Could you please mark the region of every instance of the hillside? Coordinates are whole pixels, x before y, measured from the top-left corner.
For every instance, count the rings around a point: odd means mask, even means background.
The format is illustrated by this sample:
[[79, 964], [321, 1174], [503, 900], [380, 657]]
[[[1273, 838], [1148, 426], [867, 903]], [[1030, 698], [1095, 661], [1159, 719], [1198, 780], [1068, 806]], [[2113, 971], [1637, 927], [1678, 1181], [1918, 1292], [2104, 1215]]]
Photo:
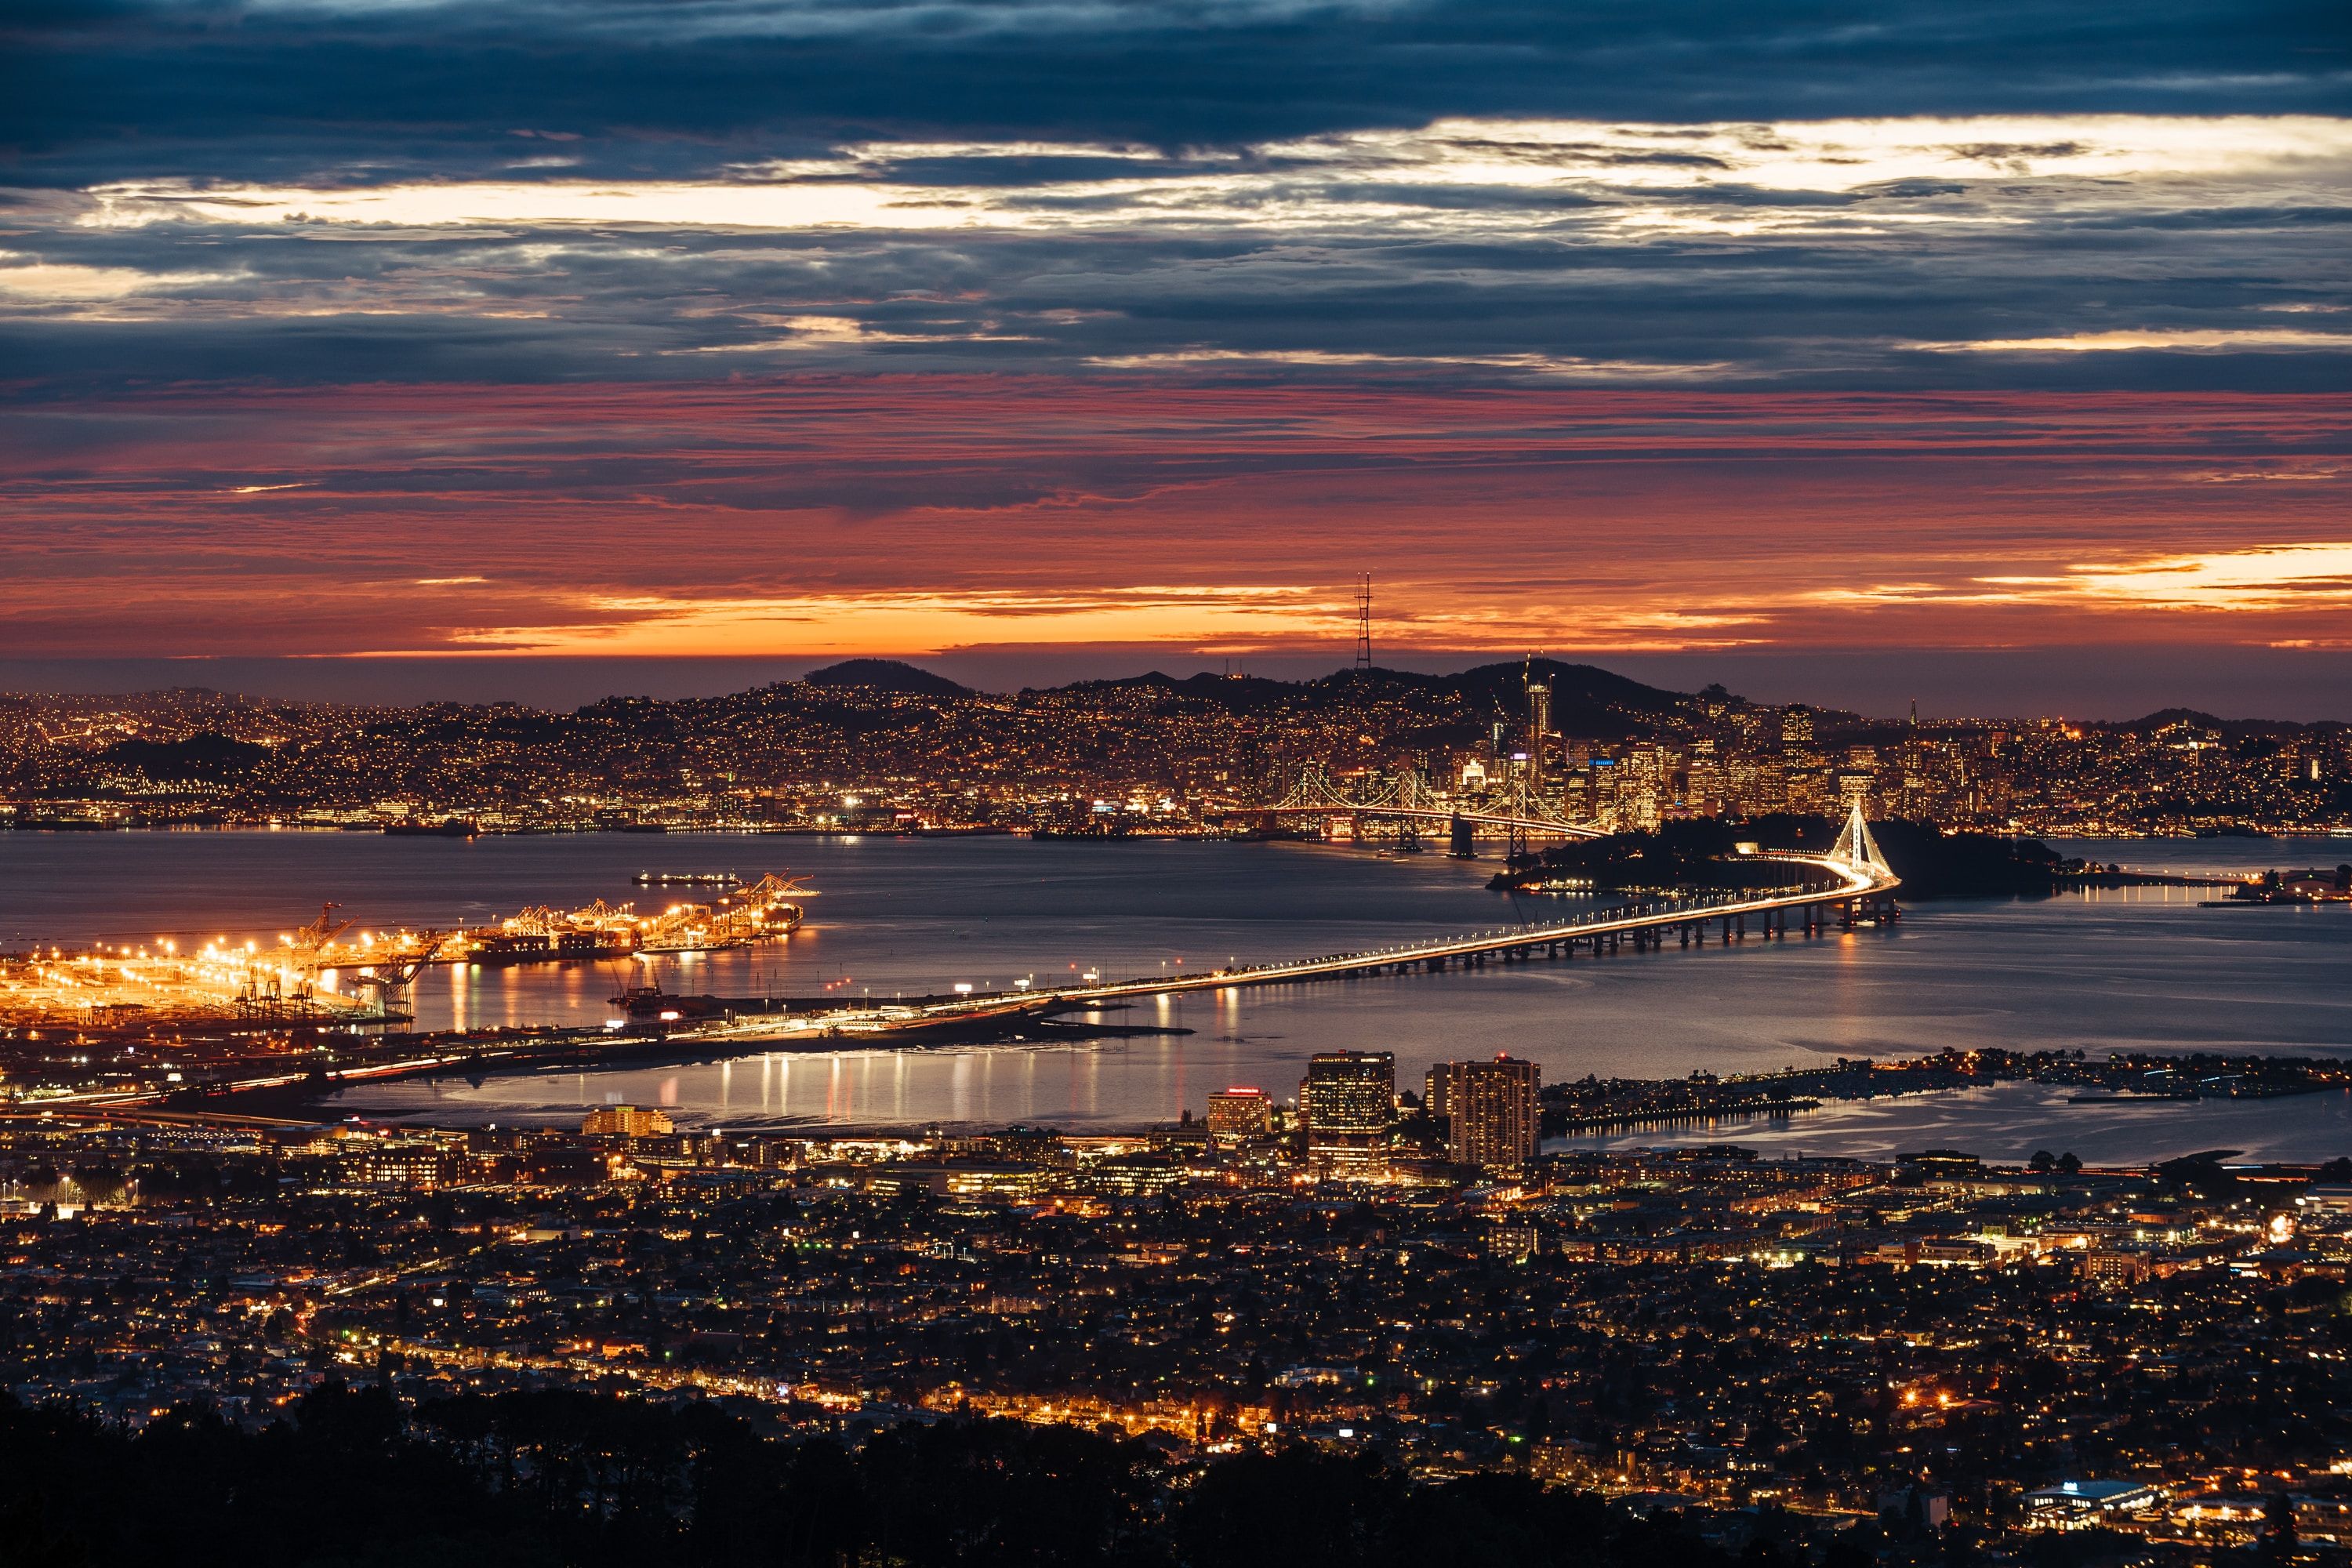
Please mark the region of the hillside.
[[960, 697], [971, 695], [971, 689], [940, 675], [902, 660], [880, 658], [854, 658], [810, 671], [802, 678], [802, 684], [824, 688], [851, 688], [920, 696]]

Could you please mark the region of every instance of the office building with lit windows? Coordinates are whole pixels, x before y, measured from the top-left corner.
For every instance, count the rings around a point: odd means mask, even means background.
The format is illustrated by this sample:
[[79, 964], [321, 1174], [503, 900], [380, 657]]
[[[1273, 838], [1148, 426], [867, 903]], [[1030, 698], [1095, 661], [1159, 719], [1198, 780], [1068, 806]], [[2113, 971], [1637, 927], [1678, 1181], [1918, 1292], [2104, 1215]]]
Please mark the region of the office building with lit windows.
[[1492, 1060], [1443, 1064], [1444, 1070], [1431, 1073], [1433, 1101], [1442, 1085], [1443, 1112], [1447, 1119], [1449, 1158], [1455, 1163], [1492, 1170], [1515, 1169], [1534, 1159], [1538, 1137], [1539, 1067], [1537, 1063], [1499, 1055]]
[[1395, 1111], [1394, 1059], [1392, 1053], [1350, 1051], [1313, 1055], [1300, 1090], [1300, 1112], [1305, 1126], [1306, 1155], [1310, 1163], [1336, 1170], [1359, 1171], [1385, 1166], [1390, 1131]]
[[1256, 1088], [1234, 1087], [1209, 1095], [1207, 1122], [1211, 1141], [1222, 1143], [1240, 1142], [1265, 1137], [1272, 1131], [1272, 1100], [1265, 1092]]

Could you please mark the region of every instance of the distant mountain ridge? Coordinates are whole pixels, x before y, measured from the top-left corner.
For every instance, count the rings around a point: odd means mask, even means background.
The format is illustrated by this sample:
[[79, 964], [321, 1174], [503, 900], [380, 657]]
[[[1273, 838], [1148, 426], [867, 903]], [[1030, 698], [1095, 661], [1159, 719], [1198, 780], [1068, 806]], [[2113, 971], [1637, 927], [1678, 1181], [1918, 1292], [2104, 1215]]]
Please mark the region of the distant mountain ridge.
[[[858, 658], [719, 696], [609, 697], [567, 715], [501, 702], [304, 712], [204, 695], [131, 700], [98, 725], [49, 724], [46, 700], [0, 700], [0, 732], [86, 736], [85, 744], [0, 746], [0, 790], [12, 801], [105, 801], [122, 816], [157, 823], [270, 819], [316, 808], [336, 822], [368, 820], [352, 803], [430, 797], [443, 814], [578, 826], [602, 799], [696, 812], [746, 809], [806, 821], [808, 790], [845, 777], [951, 787], [942, 821], [1068, 827], [1089, 813], [1062, 810], [1077, 794], [1033, 797], [1006, 780], [1156, 784], [1171, 799], [1286, 789], [1309, 768], [1342, 774], [1413, 767], [1437, 777], [1462, 757], [1518, 751], [1539, 708], [1576, 767], [1589, 751], [1643, 764], [1664, 759], [1641, 748], [1716, 742], [1719, 759], [1796, 750], [1805, 769], [1860, 763], [1855, 748], [1903, 744], [1909, 726], [1822, 709], [1750, 703], [1717, 686], [1685, 695], [1582, 663], [1504, 659], [1447, 674], [1347, 668], [1303, 680], [1161, 672], [1003, 693], [979, 691], [906, 660]], [[2155, 783], [2116, 796], [2116, 817], [2163, 827], [2352, 820], [2352, 790], [2319, 747], [2306, 758], [2294, 731], [2336, 739], [2344, 727], [2233, 724], [2182, 707], [2134, 721], [2141, 740], [2111, 748]], [[1959, 735], [1988, 739], [2028, 797], [2080, 793], [2076, 763], [2095, 769], [2126, 726], [2076, 724], [2043, 747], [1980, 727]], [[2224, 736], [2218, 758], [2187, 755], [2215, 732]], [[1546, 683], [1547, 702], [1530, 702], [1528, 678]], [[578, 782], [551, 802], [552, 781]]]
[[[1319, 695], [1457, 700], [1459, 706], [1517, 721], [1526, 717], [1525, 679], [1531, 670], [1550, 681], [1554, 730], [1596, 739], [1629, 736], [1626, 722], [1691, 711], [1696, 704], [1805, 708], [1822, 733], [1882, 743], [1899, 742], [1909, 729], [1900, 717], [1871, 717], [1814, 702], [1748, 701], [1716, 683], [1692, 694], [1654, 687], [1597, 666], [1541, 659], [1504, 660], [1444, 675], [1381, 668], [1348, 668], [1301, 680], [1202, 672], [1181, 678], [1161, 671], [1019, 689], [1027, 693], [1149, 689], [1244, 713], [1310, 700]], [[723, 693], [659, 698], [613, 694], [572, 710], [447, 698], [410, 703], [341, 703], [255, 696], [188, 684], [107, 694], [114, 701], [203, 700], [226, 707], [344, 707], [371, 710], [458, 711], [520, 708], [543, 716], [615, 710], [690, 709], [698, 704], [740, 702], [793, 687], [874, 691], [947, 700], [991, 694], [904, 659], [859, 657], [812, 669], [798, 679]], [[2229, 719], [2188, 707], [2168, 707], [2137, 718], [2077, 720], [2090, 729], [2147, 736], [2175, 723], [2211, 730], [2232, 739], [2334, 734], [2352, 728], [2352, 720]], [[0, 702], [53, 703], [75, 700], [64, 693], [0, 692]], [[2036, 717], [2020, 713], [1997, 722], [2032, 723]]]
[[1324, 677], [1294, 683], [1255, 677], [1230, 677], [1203, 672], [1181, 679], [1156, 670], [1139, 676], [1069, 683], [1060, 690], [1147, 690], [1212, 702], [1237, 713], [1314, 698], [1386, 700], [1415, 698], [1433, 703], [1456, 702], [1480, 723], [1488, 716], [1520, 721], [1527, 712], [1527, 682], [1531, 676], [1549, 682], [1554, 729], [1601, 737], [1628, 733], [1642, 722], [1687, 709], [1696, 699], [1689, 694], [1652, 687], [1593, 666], [1538, 659], [1502, 661], [1449, 674], [1428, 674], [1380, 668], [1342, 669]]

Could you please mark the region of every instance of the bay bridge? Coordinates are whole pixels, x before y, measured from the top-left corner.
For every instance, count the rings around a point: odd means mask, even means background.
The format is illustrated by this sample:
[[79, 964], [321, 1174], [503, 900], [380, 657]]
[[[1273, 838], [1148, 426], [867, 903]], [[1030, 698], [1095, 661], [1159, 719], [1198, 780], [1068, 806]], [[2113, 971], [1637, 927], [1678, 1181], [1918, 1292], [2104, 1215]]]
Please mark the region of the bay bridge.
[[1318, 765], [1309, 765], [1281, 799], [1265, 805], [1226, 806], [1219, 814], [1228, 818], [1318, 818], [1360, 824], [1368, 820], [1395, 823], [1407, 842], [1417, 841], [1422, 827], [1444, 824], [1453, 853], [1467, 856], [1478, 833], [1501, 833], [1507, 840], [1507, 859], [1519, 858], [1533, 839], [1604, 838], [1610, 831], [1595, 824], [1568, 819], [1531, 790], [1525, 775], [1514, 775], [1503, 789], [1474, 803], [1458, 801], [1433, 790], [1422, 774], [1414, 770], [1360, 780], [1351, 792]]
[[[817, 1026], [830, 1036], [891, 1035], [1013, 1016], [1069, 1013], [1104, 1005], [1180, 994], [1511, 963], [1546, 956], [1572, 958], [1580, 948], [1597, 952], [1718, 942], [1728, 944], [1752, 934], [1769, 940], [1895, 920], [1895, 892], [1902, 880], [1886, 863], [1856, 802], [1836, 840], [1822, 854], [1763, 849], [1742, 854], [1738, 861], [1787, 866], [1795, 878], [1788, 883], [1674, 896], [1559, 921], [1509, 925], [1363, 950], [1149, 977], [940, 998], [794, 1023], [793, 1033]], [[773, 1019], [744, 1022], [740, 1037], [776, 1029]], [[1537, 821], [1546, 832], [1570, 827], [1556, 821]], [[1570, 836], [1600, 837], [1598, 829], [1581, 828]]]
[[[360, 1046], [340, 1062], [290, 1065], [279, 1056], [254, 1076], [215, 1081], [212, 1088], [242, 1089], [464, 1072], [538, 1070], [551, 1065], [586, 1066], [638, 1054], [753, 1047], [818, 1049], [997, 1037], [1017, 1033], [1025, 1022], [1181, 994], [1475, 968], [1577, 954], [1787, 936], [1894, 921], [1900, 879], [1885, 859], [1857, 804], [1825, 851], [1750, 850], [1735, 862], [1784, 867], [1789, 880], [1662, 897], [1627, 906], [1359, 950], [1120, 980], [1087, 976], [1080, 984], [921, 998], [876, 1007], [761, 999], [756, 1012], [728, 1007], [718, 1019], [622, 1035], [580, 1027], [478, 1031], [386, 1037], [380, 1050]], [[1470, 815], [1405, 794], [1370, 803], [1317, 790], [1277, 809], [1396, 814], [1409, 820], [1477, 818], [1526, 837], [1600, 837], [1600, 829], [1542, 813], [1485, 809]], [[159, 1083], [65, 1097], [75, 1103], [119, 1106], [173, 1093]], [[436, 954], [421, 941], [398, 958], [400, 972], [380, 976], [386, 989], [399, 986]], [[305, 931], [302, 946], [322, 952], [340, 931], [331, 909]]]

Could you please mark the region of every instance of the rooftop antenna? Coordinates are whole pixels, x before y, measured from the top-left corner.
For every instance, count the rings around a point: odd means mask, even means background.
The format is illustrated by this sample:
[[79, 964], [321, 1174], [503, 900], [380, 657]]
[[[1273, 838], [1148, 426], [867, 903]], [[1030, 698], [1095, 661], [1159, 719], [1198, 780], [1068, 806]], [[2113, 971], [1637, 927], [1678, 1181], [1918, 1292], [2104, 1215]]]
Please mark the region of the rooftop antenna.
[[1360, 670], [1370, 670], [1371, 657], [1372, 595], [1370, 574], [1363, 574], [1359, 576], [1356, 592], [1358, 632], [1356, 645], [1355, 668]]

